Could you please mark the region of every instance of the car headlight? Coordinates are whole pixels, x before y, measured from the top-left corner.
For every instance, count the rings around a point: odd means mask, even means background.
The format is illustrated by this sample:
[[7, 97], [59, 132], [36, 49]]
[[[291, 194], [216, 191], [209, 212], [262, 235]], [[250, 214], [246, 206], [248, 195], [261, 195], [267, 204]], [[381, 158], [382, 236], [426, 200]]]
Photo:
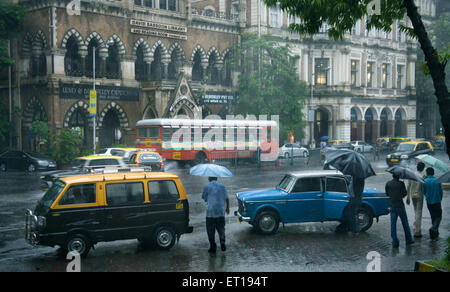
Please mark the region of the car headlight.
[[36, 226], [40, 229], [41, 229], [45, 228], [46, 224], [46, 218], [42, 216], [38, 216], [36, 222]]
[[39, 160], [37, 161], [38, 165], [46, 167], [46, 165], [47, 167], [49, 163], [48, 162], [48, 161], [43, 160]]
[[408, 159], [408, 155], [401, 155], [401, 157], [399, 158], [404, 159]]
[[388, 154], [387, 157], [389, 159], [393, 156], [390, 154]]

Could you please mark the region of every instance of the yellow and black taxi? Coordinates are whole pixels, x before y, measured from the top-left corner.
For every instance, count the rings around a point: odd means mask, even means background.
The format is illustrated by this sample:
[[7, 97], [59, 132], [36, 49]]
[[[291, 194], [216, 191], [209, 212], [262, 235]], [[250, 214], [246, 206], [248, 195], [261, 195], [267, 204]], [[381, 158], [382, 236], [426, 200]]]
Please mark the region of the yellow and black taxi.
[[151, 167], [152, 171], [164, 171], [164, 160], [159, 153], [153, 151], [149, 151], [141, 150], [142, 151], [137, 151], [132, 154], [131, 155], [128, 163], [131, 165], [135, 165], [139, 167]]
[[100, 242], [128, 239], [137, 239], [146, 244], [150, 243], [161, 249], [170, 249], [182, 234], [190, 233], [194, 230], [189, 225], [189, 204], [183, 185], [177, 175], [160, 172], [150, 172], [137, 168], [133, 171], [121, 172], [117, 170], [104, 170], [100, 173], [96, 173], [64, 177], [57, 180], [38, 202], [34, 210], [27, 210], [26, 217], [26, 239], [31, 245], [60, 246], [65, 252], [76, 252], [83, 256], [87, 255], [91, 247]]
[[391, 153], [386, 156], [386, 162], [389, 167], [396, 164], [400, 164], [403, 161], [407, 161], [410, 159], [422, 154], [431, 154], [435, 153], [433, 147], [430, 142], [426, 141], [406, 141], [408, 142], [403, 142], [399, 144], [395, 152]]

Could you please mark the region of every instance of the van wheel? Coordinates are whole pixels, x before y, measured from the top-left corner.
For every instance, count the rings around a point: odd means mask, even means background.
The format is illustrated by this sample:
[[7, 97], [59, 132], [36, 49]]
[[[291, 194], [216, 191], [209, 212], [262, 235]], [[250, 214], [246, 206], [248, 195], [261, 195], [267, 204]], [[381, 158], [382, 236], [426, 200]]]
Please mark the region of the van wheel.
[[34, 166], [32, 163], [27, 167], [28, 172], [35, 172], [36, 170], [35, 164]]
[[275, 212], [271, 211], [262, 211], [256, 217], [254, 226], [258, 232], [267, 235], [271, 235], [276, 233], [279, 227], [279, 225], [280, 221], [278, 216]]
[[158, 228], [157, 228], [154, 234], [154, 242], [157, 248], [164, 250], [167, 250], [173, 247], [176, 241], [176, 234], [172, 227], [166, 226], [162, 226]]
[[89, 252], [91, 245], [89, 239], [85, 236], [81, 234], [75, 234], [70, 236], [66, 242], [64, 247], [66, 252], [77, 252], [82, 257], [86, 257]]

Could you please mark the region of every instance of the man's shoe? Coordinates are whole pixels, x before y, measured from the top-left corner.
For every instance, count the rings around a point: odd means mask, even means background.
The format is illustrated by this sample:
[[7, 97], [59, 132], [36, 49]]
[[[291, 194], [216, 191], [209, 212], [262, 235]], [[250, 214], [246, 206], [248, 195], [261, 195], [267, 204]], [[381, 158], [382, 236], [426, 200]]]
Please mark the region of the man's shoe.
[[213, 254], [217, 253], [216, 252], [216, 248], [209, 248], [208, 251], [208, 253]]
[[417, 238], [421, 238], [422, 236], [422, 234], [414, 234], [414, 237]]
[[406, 243], [406, 246], [409, 246], [415, 243], [415, 241], [411, 241], [411, 242]]
[[225, 244], [221, 244], [221, 249], [222, 251], [226, 251], [226, 245]]

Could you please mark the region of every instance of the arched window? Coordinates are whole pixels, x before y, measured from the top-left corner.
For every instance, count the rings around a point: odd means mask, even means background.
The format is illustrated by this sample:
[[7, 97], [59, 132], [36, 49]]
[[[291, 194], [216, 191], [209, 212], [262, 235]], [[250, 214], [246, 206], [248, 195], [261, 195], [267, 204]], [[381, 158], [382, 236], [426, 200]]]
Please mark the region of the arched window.
[[203, 79], [203, 69], [201, 65], [201, 56], [199, 51], [198, 50], [195, 54], [193, 62], [192, 75], [192, 80], [195, 81], [202, 81]]
[[118, 79], [121, 77], [120, 70], [120, 64], [119, 51], [117, 43], [112, 44], [114, 45], [109, 46], [108, 50], [108, 54], [106, 60], [106, 70], [105, 74], [108, 79]]
[[100, 47], [96, 39], [92, 39], [89, 44], [88, 47], [88, 54], [86, 60], [86, 76], [91, 77], [93, 77], [93, 51], [95, 47], [95, 62], [96, 60], [95, 69], [96, 77], [103, 77], [99, 75], [101, 71], [100, 68], [100, 62], [101, 60], [99, 56]]
[[161, 47], [157, 47], [154, 54], [154, 61], [152, 62], [151, 69], [151, 79], [154, 80], [161, 80], [163, 76], [164, 68], [164, 66], [162, 62], [162, 51]]
[[65, 71], [67, 76], [80, 76], [82, 75], [81, 68], [81, 57], [79, 53], [79, 49], [78, 44], [74, 36], [71, 36], [67, 42], [66, 48], [65, 61]]
[[142, 45], [141, 45], [137, 48], [136, 52], [135, 71], [135, 79], [138, 81], [144, 81], [148, 79], [147, 76], [147, 68], [146, 64], [144, 60], [144, 50]]
[[228, 86], [232, 86], [232, 64], [231, 53], [227, 53], [224, 58], [224, 66], [223, 85]]
[[210, 84], [214, 85], [218, 83], [218, 78], [217, 59], [217, 55], [214, 53], [212, 53], [209, 58], [207, 70], [208, 80], [208, 84]]

